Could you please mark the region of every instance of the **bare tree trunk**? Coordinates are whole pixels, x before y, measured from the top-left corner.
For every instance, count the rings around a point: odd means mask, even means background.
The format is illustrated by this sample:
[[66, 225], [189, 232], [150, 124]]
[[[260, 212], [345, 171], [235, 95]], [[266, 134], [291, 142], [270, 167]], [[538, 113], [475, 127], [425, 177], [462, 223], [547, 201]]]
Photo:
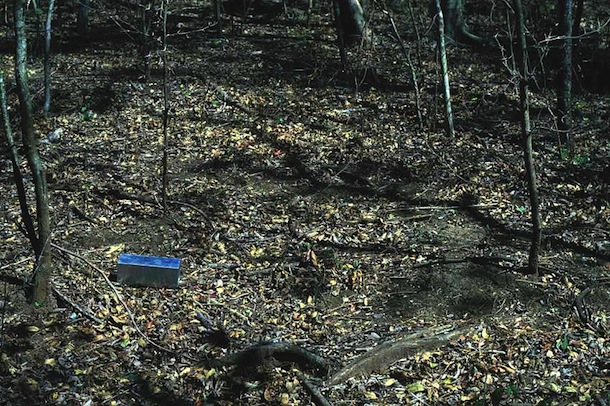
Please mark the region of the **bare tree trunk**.
[[214, 8], [216, 24], [217, 33], [220, 35], [222, 34], [222, 22], [223, 24], [222, 17], [222, 1], [220, 0], [214, 0]]
[[584, 0], [577, 0], [576, 10], [575, 13], [573, 21], [572, 30], [573, 35], [580, 35], [582, 31], [580, 26], [582, 18], [584, 11]]
[[[463, 0], [440, 0], [440, 7], [444, 15], [444, 31], [446, 36], [449, 40], [469, 45], [478, 46], [483, 45], [487, 42], [485, 39], [470, 32], [468, 30], [463, 17]], [[439, 8], [436, 0], [431, 0], [430, 8], [434, 11], [434, 14], [438, 13]]]
[[77, 30], [79, 35], [83, 38], [88, 39], [90, 31], [89, 22], [89, 16], [90, 0], [79, 0], [79, 6], [77, 18]]
[[37, 246], [37, 235], [27, 201], [27, 196], [23, 180], [23, 176], [20, 167], [20, 160], [18, 149], [14, 139], [7, 104], [7, 99], [3, 75], [0, 70], [0, 110], [2, 115], [6, 139], [12, 166], [14, 179], [17, 190], [23, 221], [26, 233], [32, 247]]
[[51, 64], [50, 57], [51, 35], [51, 30], [52, 18], [54, 6], [54, 0], [50, 0], [49, 2], [46, 19], [45, 30], [45, 38], [44, 61], [44, 78], [45, 94], [43, 111], [46, 115], [49, 112], [51, 103]]
[[20, 104], [22, 136], [23, 144], [26, 156], [32, 175], [34, 184], [36, 201], [36, 212], [38, 231], [38, 237], [33, 247], [36, 258], [36, 264], [33, 274], [30, 300], [37, 304], [43, 304], [47, 301], [49, 282], [51, 270], [50, 240], [51, 236], [48, 199], [45, 169], [38, 152], [37, 143], [33, 125], [33, 108], [28, 84], [27, 65], [27, 47], [24, 8], [24, 0], [14, 0], [14, 17], [16, 44], [15, 67], [15, 74]]
[[348, 45], [356, 44], [363, 41], [368, 41], [369, 36], [366, 31], [366, 25], [364, 9], [359, 0], [335, 0], [333, 2], [335, 10], [339, 9], [339, 13], [335, 12], [336, 18], [338, 14], [342, 32], [344, 43]]
[[408, 65], [410, 70], [411, 78], [413, 83], [415, 94], [416, 107], [419, 127], [423, 131], [423, 120], [421, 112], [421, 101], [420, 90], [418, 81], [417, 76], [417, 71], [412, 61], [410, 53], [406, 48], [393, 18], [389, 11], [387, 13], [388, 17], [391, 25], [398, 41], [402, 51], [405, 56]]
[[571, 158], [573, 147], [572, 130], [571, 97], [572, 83], [572, 27], [572, 0], [558, 0], [560, 24], [560, 34], [562, 37], [562, 60], [557, 90], [557, 103], [558, 127], [560, 134], [559, 139], [561, 143], [560, 148], [566, 151]]
[[532, 224], [533, 228], [532, 233], [528, 264], [529, 273], [534, 274], [537, 279], [539, 276], [539, 254], [541, 242], [541, 235], [542, 229], [539, 208], [539, 199], [536, 178], [535, 164], [533, 158], [532, 138], [530, 121], [528, 80], [529, 68], [527, 63], [528, 59], [525, 32], [525, 26], [523, 10], [521, 0], [513, 0], [517, 21], [517, 29], [518, 43], [521, 60], [519, 66], [519, 70], [520, 76], [519, 80], [521, 117], [521, 130], [523, 142], [524, 157], [526, 173], [530, 198]]
[[306, 15], [306, 26], [309, 28], [311, 24], [311, 15], [313, 11], [314, 1], [312, 0], [308, 0], [307, 10]]
[[335, 25], [337, 34], [337, 41], [340, 53], [341, 60], [344, 71], [349, 69], [349, 65], [346, 51], [344, 33], [344, 28], [341, 22], [341, 10], [339, 6], [339, 0], [333, 0], [333, 12], [335, 21]]
[[168, 179], [168, 126], [170, 109], [169, 98], [170, 96], [168, 79], [169, 81], [168, 60], [167, 55], [168, 51], [167, 40], [167, 23], [168, 3], [172, 0], [162, 0], [162, 44], [163, 48], [162, 53], [163, 75], [163, 92], [164, 98], [163, 121], [163, 149], [162, 172], [162, 204], [165, 211], [167, 211]]
[[138, 3], [141, 10], [141, 24], [140, 28], [141, 50], [140, 48], [143, 65], [144, 82], [150, 81], [151, 71], [151, 61], [153, 48], [151, 34], [156, 0], [145, 0]]
[[446, 131], [448, 136], [453, 138], [455, 134], [451, 102], [451, 98], [449, 82], [448, 65], [447, 61], [444, 28], [444, 19], [443, 12], [441, 7], [440, 0], [436, 0], [438, 24], [438, 49], [442, 73], [446, 120]]
[[421, 71], [423, 70], [422, 65], [421, 48], [420, 43], [422, 42], [418, 26], [413, 8], [412, 0], [409, 0], [408, 4], [409, 14], [412, 26], [415, 32], [417, 40], [415, 44], [416, 48], [416, 56], [419, 70]]

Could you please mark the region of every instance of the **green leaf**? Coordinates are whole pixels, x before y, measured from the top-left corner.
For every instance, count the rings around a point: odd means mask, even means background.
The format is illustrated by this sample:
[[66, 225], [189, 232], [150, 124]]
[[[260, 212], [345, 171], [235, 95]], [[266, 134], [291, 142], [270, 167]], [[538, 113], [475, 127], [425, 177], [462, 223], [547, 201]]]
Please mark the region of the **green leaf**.
[[125, 375], [125, 379], [126, 379], [131, 382], [135, 382], [139, 381], [139, 374], [136, 372], [130, 372]]
[[519, 391], [518, 387], [517, 386], [513, 384], [509, 384], [506, 388], [505, 391], [507, 395], [512, 396], [517, 395]]
[[568, 336], [566, 335], [565, 334], [562, 338], [557, 340], [556, 343], [556, 348], [564, 352], [568, 349], [569, 342], [568, 340]]
[[418, 393], [426, 391], [424, 385], [420, 382], [416, 382], [407, 386], [407, 390], [411, 393]]
[[575, 155], [572, 160], [572, 162], [574, 165], [581, 166], [585, 165], [591, 162], [591, 160], [588, 156], [576, 155]]

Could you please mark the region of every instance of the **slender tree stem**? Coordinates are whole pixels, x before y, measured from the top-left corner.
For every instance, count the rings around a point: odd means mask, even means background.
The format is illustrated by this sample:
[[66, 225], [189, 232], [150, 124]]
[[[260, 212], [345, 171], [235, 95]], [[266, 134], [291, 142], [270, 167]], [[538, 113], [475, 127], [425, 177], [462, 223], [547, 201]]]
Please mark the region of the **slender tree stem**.
[[168, 155], [169, 145], [168, 129], [170, 109], [169, 75], [168, 64], [168, 59], [167, 55], [168, 51], [167, 36], [167, 12], [169, 0], [162, 0], [162, 21], [163, 39], [162, 37], [163, 45], [162, 55], [163, 71], [163, 92], [164, 98], [163, 121], [163, 151], [162, 174], [162, 204], [165, 211], [167, 211], [168, 179]]
[[570, 156], [572, 155], [573, 144], [572, 135], [571, 95], [572, 87], [572, 31], [573, 27], [572, 16], [572, 0], [558, 0], [560, 4], [560, 26], [562, 38], [562, 60], [560, 72], [560, 77], [558, 82], [557, 99], [558, 128], [560, 132], [560, 139], [563, 148], [567, 148]]
[[455, 136], [450, 90], [447, 58], [446, 51], [444, 20], [443, 13], [440, 0], [436, 0], [438, 24], [438, 47], [440, 59], [442, 73], [444, 96], [446, 119], [446, 131], [448, 136], [452, 138]]
[[51, 32], [52, 18], [54, 7], [55, 0], [50, 0], [49, 2], [45, 27], [45, 37], [44, 60], [44, 78], [45, 92], [44, 105], [43, 109], [45, 114], [49, 112], [51, 103], [51, 71], [50, 64], [51, 66], [50, 58], [51, 36]]
[[27, 202], [27, 196], [23, 180], [23, 176], [20, 167], [20, 160], [18, 149], [14, 139], [8, 111], [6, 91], [2, 72], [0, 72], [0, 107], [2, 115], [5, 133], [6, 138], [13, 170], [14, 179], [17, 190], [25, 231], [32, 247], [37, 246], [37, 236], [32, 217]]
[[525, 24], [522, 4], [520, 0], [513, 0], [517, 19], [517, 32], [520, 55], [521, 60], [519, 66], [520, 78], [519, 79], [520, 106], [522, 115], [521, 120], [521, 131], [522, 135], [525, 166], [531, 205], [532, 233], [528, 264], [529, 271], [538, 278], [539, 274], [539, 253], [541, 242], [541, 236], [542, 228], [539, 210], [539, 201], [533, 152], [531, 127], [529, 106], [528, 75], [529, 70], [528, 63], [528, 55], [525, 34]]
[[24, 5], [24, 0], [14, 0], [14, 19], [16, 43], [15, 66], [15, 75], [21, 110], [21, 120], [22, 138], [26, 156], [32, 175], [35, 189], [36, 205], [36, 214], [38, 230], [38, 237], [33, 248], [36, 256], [36, 266], [34, 270], [32, 281], [33, 287], [30, 299], [35, 303], [45, 303], [47, 299], [51, 266], [50, 239], [51, 235], [49, 209], [45, 169], [39, 154], [33, 123], [33, 110], [31, 97], [29, 89], [27, 69], [27, 47]]

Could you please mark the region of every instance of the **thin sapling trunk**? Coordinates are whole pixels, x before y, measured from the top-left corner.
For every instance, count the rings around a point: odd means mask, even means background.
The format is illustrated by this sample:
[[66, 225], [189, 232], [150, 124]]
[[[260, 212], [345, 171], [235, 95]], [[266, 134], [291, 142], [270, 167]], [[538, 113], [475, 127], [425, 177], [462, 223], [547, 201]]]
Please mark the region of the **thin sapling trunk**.
[[29, 298], [32, 303], [42, 305], [47, 301], [50, 275], [51, 271], [51, 262], [50, 241], [51, 235], [49, 209], [45, 168], [39, 155], [33, 122], [33, 110], [28, 81], [27, 66], [27, 49], [24, 0], [14, 0], [14, 20], [16, 44], [15, 63], [15, 76], [20, 104], [22, 139], [26, 157], [32, 174], [36, 200], [36, 221], [38, 228], [38, 235], [33, 248], [35, 255], [36, 263], [31, 282], [31, 290]]
[[451, 101], [448, 67], [446, 51], [446, 44], [444, 30], [445, 32], [443, 13], [440, 0], [436, 0], [438, 27], [438, 49], [440, 60], [443, 85], [446, 122], [446, 132], [449, 137], [453, 138], [455, 134]]
[[530, 118], [530, 108], [528, 82], [528, 56], [525, 33], [525, 26], [523, 10], [521, 0], [513, 0], [515, 8], [517, 23], [518, 49], [520, 53], [519, 74], [519, 87], [521, 115], [521, 132], [523, 143], [524, 159], [529, 192], [531, 209], [532, 229], [531, 242], [528, 263], [529, 273], [539, 277], [539, 254], [541, 242], [541, 235], [542, 229], [539, 208], [539, 199], [536, 178], [536, 173], [533, 155], [532, 138]]

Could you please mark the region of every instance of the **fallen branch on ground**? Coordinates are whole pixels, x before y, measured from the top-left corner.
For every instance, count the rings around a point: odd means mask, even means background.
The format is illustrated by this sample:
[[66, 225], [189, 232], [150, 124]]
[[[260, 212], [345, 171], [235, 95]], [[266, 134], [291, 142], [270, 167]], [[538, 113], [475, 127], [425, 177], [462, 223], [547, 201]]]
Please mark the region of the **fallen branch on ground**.
[[101, 324], [103, 321], [97, 317], [95, 315], [91, 310], [83, 306], [82, 306], [75, 302], [66, 295], [61, 292], [56, 286], [52, 286], [53, 292], [62, 300], [70, 305], [74, 308], [79, 312], [88, 318], [96, 323]]
[[447, 326], [442, 326], [423, 330], [406, 336], [397, 341], [384, 343], [377, 346], [362, 355], [334, 374], [327, 383], [330, 385], [335, 385], [343, 383], [349, 379], [371, 374], [374, 371], [380, 371], [385, 370], [392, 364], [400, 359], [408, 357], [420, 351], [440, 347], [444, 345], [468, 331], [470, 327], [465, 327], [453, 330]]
[[315, 386], [301, 371], [295, 370], [297, 376], [302, 383], [305, 388], [312, 398], [313, 403], [317, 406], [333, 406], [323, 395], [320, 391], [317, 386]]
[[266, 364], [277, 362], [291, 362], [296, 364], [302, 369], [310, 369], [320, 376], [326, 375], [328, 371], [328, 364], [322, 357], [306, 349], [294, 344], [288, 343], [281, 342], [277, 343], [264, 343], [255, 345], [227, 356], [220, 360], [222, 364], [235, 366], [242, 371], [247, 368], [251, 368]]

